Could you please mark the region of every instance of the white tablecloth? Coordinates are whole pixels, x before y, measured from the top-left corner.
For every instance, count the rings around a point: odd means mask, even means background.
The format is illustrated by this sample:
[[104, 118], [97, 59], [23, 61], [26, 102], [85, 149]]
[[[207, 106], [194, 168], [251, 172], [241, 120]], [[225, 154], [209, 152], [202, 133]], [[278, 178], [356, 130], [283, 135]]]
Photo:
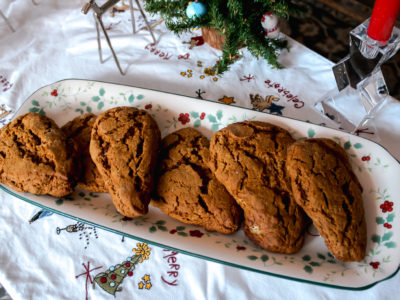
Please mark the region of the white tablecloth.
[[[156, 16], [149, 16], [158, 44], [153, 46], [149, 32], [143, 29], [135, 35], [130, 34], [130, 11], [103, 16], [123, 69], [129, 68], [125, 77], [120, 74], [103, 39], [104, 57], [108, 60], [103, 64], [99, 63], [95, 27], [92, 15], [84, 15], [79, 11], [84, 2], [79, 0], [61, 1], [38, 0], [37, 7], [27, 0], [1, 0], [0, 8], [16, 31], [12, 32], [0, 17], [0, 103], [15, 111], [29, 95], [41, 87], [63, 79], [74, 78], [111, 82], [149, 88], [217, 101], [233, 100], [235, 105], [251, 108], [250, 94], [258, 94], [264, 97], [269, 94], [279, 95], [281, 99], [274, 108], [265, 111], [307, 121], [331, 124], [312, 109], [312, 105], [324, 94], [335, 87], [334, 79], [331, 71], [332, 63], [298, 43], [290, 39], [290, 52], [284, 51], [279, 58], [286, 69], [273, 71], [263, 59], [257, 60], [243, 48], [243, 56], [221, 77], [207, 76], [205, 68], [213, 66], [221, 53], [205, 44], [189, 50], [191, 38], [202, 34], [200, 30], [175, 36], [169, 32]], [[75, 221], [55, 214], [45, 215], [31, 224], [28, 222], [40, 209], [0, 191], [0, 281], [13, 299], [112, 299], [111, 295], [97, 285], [94, 289], [90, 282], [96, 274], [120, 263], [137, 247], [137, 241], [88, 226], [70, 233], [66, 228], [71, 225], [80, 226]], [[137, 266], [131, 278], [127, 277], [121, 284], [122, 290], [114, 295], [119, 299], [234, 299], [373, 299], [393, 299], [400, 293], [400, 273], [364, 291], [348, 291], [275, 277], [235, 268], [151, 246], [151, 257]], [[378, 118], [378, 131], [371, 135], [368, 130], [360, 135], [372, 139], [378, 139], [396, 158], [400, 160], [400, 107], [394, 102], [383, 109]], [[297, 96], [298, 102], [285, 101], [287, 93]], [[137, 27], [144, 27], [144, 22], [136, 10]]]

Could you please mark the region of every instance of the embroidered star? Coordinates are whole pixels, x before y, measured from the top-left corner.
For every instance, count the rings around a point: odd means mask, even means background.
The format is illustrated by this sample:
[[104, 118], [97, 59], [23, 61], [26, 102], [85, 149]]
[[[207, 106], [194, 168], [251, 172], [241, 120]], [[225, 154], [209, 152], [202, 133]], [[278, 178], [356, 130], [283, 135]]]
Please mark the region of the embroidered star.
[[367, 128], [363, 128], [359, 129], [358, 128], [355, 133], [358, 137], [361, 133], [369, 134], [373, 135], [375, 133], [371, 131], [370, 132], [368, 126]]
[[90, 269], [90, 263], [89, 260], [86, 266], [85, 263], [82, 263], [83, 266], [85, 270], [85, 272], [75, 276], [75, 278], [78, 278], [83, 275], [86, 275], [85, 289], [86, 291], [86, 298], [84, 299], [88, 300], [88, 283], [93, 284], [93, 281], [90, 272], [91, 272], [100, 268], [103, 268], [100, 266], [101, 267], [96, 267], [92, 269]]
[[284, 106], [277, 105], [273, 103], [271, 103], [271, 105], [267, 108], [266, 108], [269, 112], [269, 113], [273, 114], [282, 115], [282, 111], [284, 108]]
[[202, 99], [203, 99], [202, 94], [206, 93], [204, 92], [206, 91], [201, 91], [203, 90], [199, 89], [196, 91], [197, 97], [197, 98]]
[[240, 77], [240, 81], [246, 81], [246, 79], [248, 83], [249, 82], [253, 79], [255, 79], [255, 76], [250, 74], [247, 76], [244, 75], [241, 79]]
[[150, 281], [150, 275], [147, 274], [143, 276], [142, 279], [143, 280], [146, 282]]
[[234, 98], [235, 97], [228, 97], [225, 95], [224, 94], [223, 98], [218, 99], [218, 101], [223, 103], [228, 104], [235, 103]]

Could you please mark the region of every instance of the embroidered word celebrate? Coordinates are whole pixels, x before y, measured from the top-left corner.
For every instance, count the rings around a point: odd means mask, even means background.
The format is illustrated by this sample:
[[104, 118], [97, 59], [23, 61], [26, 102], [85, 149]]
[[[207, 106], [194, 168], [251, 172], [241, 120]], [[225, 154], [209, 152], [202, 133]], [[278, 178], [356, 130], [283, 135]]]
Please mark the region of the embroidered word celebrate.
[[264, 82], [271, 88], [275, 88], [279, 94], [280, 94], [285, 97], [288, 102], [293, 102], [295, 108], [299, 109], [303, 107], [304, 107], [304, 102], [300, 100], [299, 100], [297, 95], [293, 95], [290, 91], [283, 87], [280, 83], [274, 82], [272, 84], [272, 81], [268, 79]]
[[179, 274], [178, 270], [180, 269], [180, 264], [177, 263], [177, 257], [178, 252], [172, 251], [167, 249], [163, 249], [164, 253], [166, 253], [166, 255], [162, 257], [166, 260], [169, 265], [169, 271], [167, 271], [168, 277], [167, 279], [162, 276], [161, 277], [162, 281], [167, 284], [173, 286], [177, 286], [178, 284], [177, 278]]
[[1, 89], [4, 93], [5, 92], [10, 89], [12, 88], [13, 84], [14, 83], [10, 83], [5, 76], [1, 75], [0, 76], [0, 91]]

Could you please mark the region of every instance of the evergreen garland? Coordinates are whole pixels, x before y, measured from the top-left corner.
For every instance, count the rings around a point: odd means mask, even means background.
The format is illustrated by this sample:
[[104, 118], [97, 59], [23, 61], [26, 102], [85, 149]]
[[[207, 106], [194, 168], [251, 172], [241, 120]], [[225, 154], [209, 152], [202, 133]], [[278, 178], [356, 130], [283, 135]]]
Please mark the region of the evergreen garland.
[[145, 0], [145, 7], [148, 12], [153, 13], [159, 13], [165, 20], [167, 28], [177, 34], [188, 31], [196, 27], [209, 27], [226, 36], [225, 43], [222, 49], [222, 56], [218, 63], [214, 67], [217, 74], [221, 74], [227, 70], [231, 64], [235, 62], [239, 55], [238, 49], [246, 46], [253, 56], [266, 59], [269, 64], [276, 68], [283, 68], [278, 62], [278, 55], [281, 49], [287, 48], [287, 41], [283, 39], [266, 39], [264, 31], [261, 25], [262, 16], [267, 12], [271, 12], [278, 17], [288, 18], [290, 14], [299, 11], [299, 7], [288, 0], [199, 0], [207, 7], [207, 12], [204, 16], [191, 18], [186, 16], [186, 9], [191, 0]]

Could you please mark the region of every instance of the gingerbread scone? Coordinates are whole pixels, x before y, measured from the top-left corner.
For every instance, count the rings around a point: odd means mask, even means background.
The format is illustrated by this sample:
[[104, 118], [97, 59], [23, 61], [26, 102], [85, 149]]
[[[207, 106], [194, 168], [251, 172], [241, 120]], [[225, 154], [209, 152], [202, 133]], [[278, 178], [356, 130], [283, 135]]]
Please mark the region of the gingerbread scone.
[[35, 194], [46, 194], [58, 197], [66, 196], [72, 192], [76, 181], [75, 168], [78, 168], [74, 155], [76, 150], [73, 142], [69, 143], [65, 135], [56, 124], [53, 120], [45, 116], [33, 113], [27, 113], [17, 118], [7, 125], [0, 129], [0, 182], [10, 186], [14, 189], [21, 192], [29, 192]]
[[293, 253], [299, 250], [303, 243], [306, 218], [302, 209], [296, 203], [291, 193], [289, 180], [286, 174], [285, 161], [287, 147], [295, 141], [287, 131], [279, 127], [264, 122], [252, 121], [245, 121], [232, 124], [214, 134], [211, 140], [210, 151], [210, 166], [216, 177], [227, 189], [244, 211], [244, 230], [246, 235], [255, 243], [265, 249], [273, 252], [288, 253]]
[[345, 151], [336, 143], [330, 139], [314, 138], [294, 143], [288, 150], [287, 157], [287, 171], [291, 179], [292, 190], [297, 203], [301, 206], [319, 231], [331, 253], [338, 259], [344, 261], [361, 261], [365, 256], [367, 240], [366, 225], [362, 197], [362, 188], [352, 169]]
[[135, 217], [145, 215], [148, 211], [148, 207], [151, 191], [153, 187], [153, 175], [158, 153], [160, 138], [160, 131], [155, 121], [146, 111], [137, 109], [132, 107], [117, 107], [106, 111], [98, 116], [93, 126], [90, 145], [90, 154], [100, 173], [111, 196], [116, 209], [123, 215], [127, 217]]
[[158, 177], [156, 191], [156, 195], [151, 204], [158, 207], [166, 214], [182, 222], [195, 225], [202, 226], [209, 231], [215, 231], [227, 234], [235, 232], [239, 228], [242, 214], [241, 210], [222, 184], [217, 180], [208, 167], [209, 153], [209, 142], [207, 138], [195, 129], [189, 128], [185, 128], [170, 134], [163, 139], [160, 154], [157, 176]]
[[66, 134], [67, 138], [70, 138], [74, 140], [78, 147], [77, 152], [82, 164], [82, 169], [80, 178], [79, 178], [77, 186], [91, 192], [100, 193], [106, 193], [108, 192], [103, 179], [92, 159], [89, 152], [89, 148], [92, 128], [97, 116], [91, 113], [87, 113], [73, 119], [60, 128]]

